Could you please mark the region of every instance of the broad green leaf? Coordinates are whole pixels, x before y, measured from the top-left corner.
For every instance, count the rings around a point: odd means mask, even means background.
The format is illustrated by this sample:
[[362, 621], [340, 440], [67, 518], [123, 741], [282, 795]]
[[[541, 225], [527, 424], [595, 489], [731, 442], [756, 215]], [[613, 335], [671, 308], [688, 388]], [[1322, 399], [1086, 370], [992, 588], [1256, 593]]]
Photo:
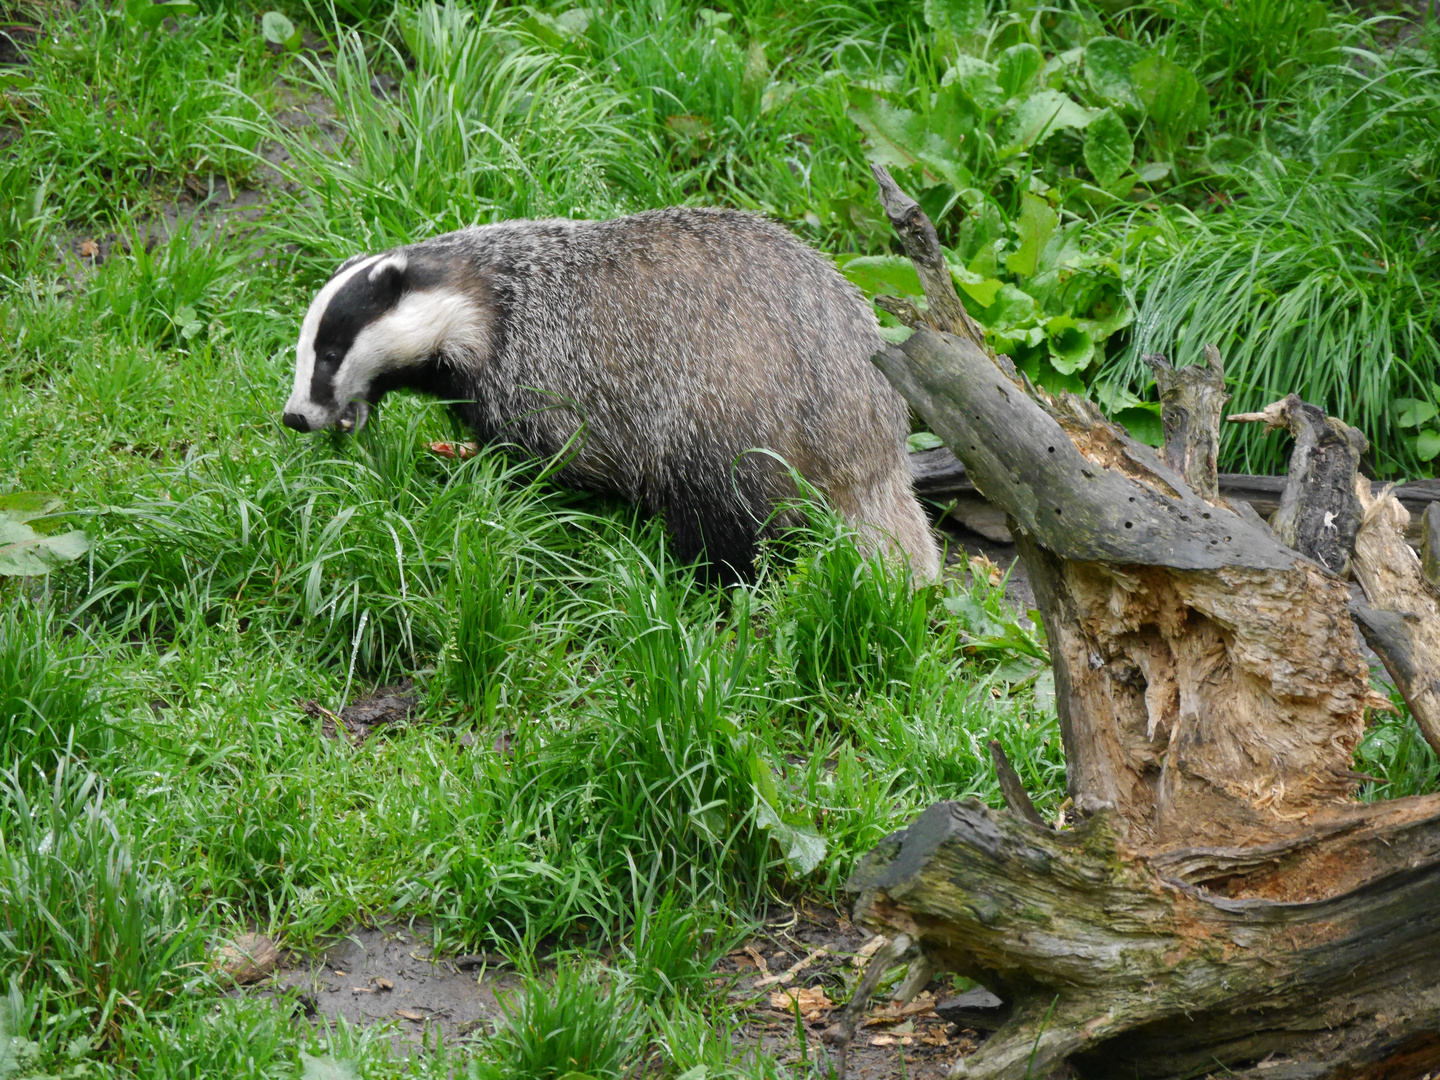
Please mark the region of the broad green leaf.
[[24, 522], [56, 512], [63, 506], [62, 500], [51, 494], [35, 492], [16, 492], [8, 495], [0, 496], [0, 518], [7, 518], [19, 522]]
[[0, 576], [33, 576], [47, 574], [59, 564], [77, 559], [89, 549], [88, 540], [83, 532], [77, 530], [57, 535], [47, 535], [37, 532], [29, 525], [0, 514]]
[[1063, 93], [1052, 90], [1042, 90], [1024, 101], [1014, 110], [1008, 128], [1007, 149], [1029, 149], [1063, 128], [1077, 129], [1086, 127], [1091, 121], [1093, 114]]
[[1163, 441], [1163, 431], [1159, 403], [1136, 406], [1121, 410], [1113, 415], [1112, 419], [1122, 425], [1134, 439], [1151, 446], [1160, 446]]
[[756, 823], [759, 828], [768, 830], [781, 849], [784, 858], [794, 876], [802, 877], [812, 872], [823, 860], [827, 847], [826, 841], [810, 826], [785, 822], [764, 799], [758, 801], [756, 812]]
[[952, 277], [960, 288], [973, 300], [982, 307], [988, 308], [995, 303], [995, 298], [1005, 284], [999, 278], [987, 277], [951, 265]]
[[1033, 297], [1013, 284], [1005, 283], [996, 292], [993, 303], [981, 311], [971, 313], [987, 328], [1003, 328], [1012, 342], [1039, 345], [1045, 338], [1043, 327], [1033, 326], [1021, 329], [1017, 325], [1034, 316], [1037, 306]]
[[1038, 48], [1028, 43], [1022, 43], [1010, 47], [1003, 51], [998, 60], [998, 84], [1006, 99], [1017, 97], [1026, 92], [1044, 65], [1044, 57]]
[[1085, 162], [1100, 187], [1109, 191], [1128, 171], [1134, 156], [1134, 142], [1126, 123], [1111, 109], [1107, 108], [1098, 114], [1087, 127], [1083, 151]]
[[1118, 412], [1124, 409], [1144, 405], [1143, 401], [1128, 388], [1121, 383], [1108, 381], [1092, 384], [1091, 393], [1096, 403], [1107, 416]]
[[895, 168], [921, 167], [932, 181], [944, 180], [957, 190], [966, 186], [971, 180], [969, 171], [955, 156], [953, 150], [931, 131], [924, 119], [912, 111], [894, 106], [878, 95], [863, 88], [851, 87], [852, 105], [849, 113], [853, 121], [868, 136], [870, 147], [867, 155], [870, 160]]
[[986, 0], [924, 0], [924, 19], [933, 30], [947, 31], [956, 36], [964, 36], [974, 33], [984, 24], [986, 15]]
[[907, 438], [907, 450], [912, 453], [926, 450], [935, 449], [944, 445], [940, 437], [930, 432], [917, 432], [910, 434]]
[[695, 1066], [676, 1077], [676, 1080], [706, 1080], [709, 1075], [708, 1066], [702, 1064]]
[[149, 2], [149, 0], [128, 0], [126, 7], [126, 13], [135, 23], [148, 30], [156, 29], [165, 19], [185, 15], [192, 15], [198, 12], [198, 5], [190, 0], [168, 0], [168, 2]]
[[1131, 69], [1148, 55], [1147, 50], [1133, 42], [1111, 37], [1093, 39], [1085, 48], [1084, 63], [1087, 81], [1097, 95], [1115, 104], [1135, 109], [1141, 106], [1131, 75]]
[[987, 111], [999, 109], [1006, 101], [1007, 96], [999, 84], [999, 73], [996, 66], [976, 57], [961, 54], [942, 79], [942, 87], [957, 86], [974, 104]]
[[1026, 191], [1022, 198], [1022, 208], [1020, 218], [1016, 225], [1021, 241], [1019, 249], [1006, 257], [1006, 266], [1012, 273], [1027, 277], [1034, 274], [1041, 251], [1058, 223], [1058, 216], [1045, 200]]
[[263, 13], [261, 22], [262, 34], [268, 42], [292, 51], [299, 47], [299, 32], [290, 19], [282, 13], [274, 10]]
[[1095, 343], [1093, 338], [1077, 319], [1067, 315], [1051, 318], [1046, 325], [1052, 365], [1061, 374], [1074, 374], [1085, 370], [1090, 364], [1095, 354]]
[[915, 268], [908, 258], [901, 256], [863, 256], [848, 260], [841, 267], [842, 274], [869, 296], [885, 294], [908, 296], [920, 296], [924, 293]]
[[590, 11], [581, 7], [574, 7], [562, 12], [555, 17], [557, 25], [564, 31], [572, 35], [582, 34], [588, 29], [591, 19]]
[[1419, 433], [1416, 439], [1416, 453], [1422, 461], [1430, 461], [1440, 455], [1440, 431], [1428, 429]]
[[1168, 140], [1177, 142], [1208, 121], [1208, 100], [1194, 75], [1184, 67], [1158, 55], [1151, 55], [1142, 60], [1131, 69], [1131, 76], [1141, 103], [1152, 121]]
[[957, 82], [944, 86], [937, 92], [934, 106], [929, 113], [929, 127], [949, 148], [960, 149], [967, 140], [973, 138], [979, 128], [982, 117], [980, 108]]
[[899, 168], [908, 168], [918, 163], [918, 152], [929, 132], [922, 119], [912, 111], [894, 106], [878, 95], [862, 88], [852, 87], [850, 92], [852, 104], [849, 114], [853, 122], [863, 131], [870, 141], [869, 159], [883, 165]]
[[1172, 165], [1167, 162], [1150, 162], [1138, 169], [1138, 177], [1147, 184], [1157, 182], [1171, 173]]
[[347, 1060], [338, 1060], [329, 1056], [313, 1056], [302, 1051], [300, 1057], [302, 1067], [301, 1080], [357, 1080], [358, 1072], [354, 1064]]
[[[1042, 713], [1053, 714], [1055, 710], [1055, 704], [1056, 696], [1053, 670], [1045, 670], [1037, 678], [1033, 688], [1033, 693], [1035, 708]], [[1035, 625], [1041, 625], [1038, 612], [1031, 617]]]
[[1410, 399], [1399, 399], [1394, 404], [1401, 409], [1395, 423], [1402, 427], [1417, 427], [1434, 418], [1440, 410], [1433, 404], [1427, 401]]

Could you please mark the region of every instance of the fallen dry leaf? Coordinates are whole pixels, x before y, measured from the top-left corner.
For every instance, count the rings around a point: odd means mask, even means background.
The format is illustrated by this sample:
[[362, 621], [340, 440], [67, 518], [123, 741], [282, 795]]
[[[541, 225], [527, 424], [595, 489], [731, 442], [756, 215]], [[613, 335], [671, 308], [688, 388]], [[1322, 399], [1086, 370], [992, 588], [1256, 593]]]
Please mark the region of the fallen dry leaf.
[[934, 1014], [935, 1001], [932, 994], [927, 991], [918, 996], [915, 1000], [902, 1005], [892, 1001], [882, 1008], [868, 1015], [864, 1021], [864, 1026], [896, 1023], [912, 1017]]
[[863, 969], [869, 960], [886, 944], [888, 939], [884, 936], [877, 934], [864, 944], [851, 959], [853, 965]]
[[377, 976], [370, 979], [377, 991], [390, 991], [394, 989], [394, 985], [392, 981], [383, 977]]
[[244, 934], [217, 950], [216, 959], [219, 970], [239, 984], [246, 984], [260, 980], [271, 973], [278, 964], [280, 956], [278, 948], [272, 940], [263, 935]]
[[769, 973], [768, 964], [764, 957], [752, 946], [746, 945], [743, 950], [763, 975]]
[[422, 1022], [425, 1018], [424, 1014], [413, 1010], [403, 1009], [398, 1009], [394, 1011], [394, 1015], [415, 1022]]
[[98, 243], [92, 239], [88, 239], [83, 241], [78, 245], [77, 252], [81, 257], [88, 258], [95, 258], [99, 256], [101, 252]]
[[898, 1045], [904, 1047], [914, 1046], [915, 1039], [911, 1036], [897, 1037], [893, 1035], [882, 1034], [871, 1037], [869, 1045], [873, 1047], [892, 1047]]
[[478, 444], [471, 442], [464, 442], [454, 443], [438, 441], [429, 443], [429, 448], [433, 453], [451, 460], [466, 460], [475, 456], [478, 452]]
[[988, 582], [993, 587], [998, 586], [1004, 581], [1004, 574], [1000, 567], [993, 560], [982, 554], [977, 554], [969, 557], [968, 562], [972, 575], [977, 578]]
[[944, 1027], [928, 1030], [921, 1035], [921, 1043], [930, 1046], [944, 1047], [950, 1045], [948, 1036]]
[[805, 989], [792, 988], [771, 992], [769, 999], [771, 1007], [777, 1010], [792, 1013], [798, 1008], [804, 1020], [819, 1020], [823, 1013], [835, 1007], [821, 987], [803, 988]]
[[376, 992], [374, 989], [365, 987], [351, 987], [352, 994], [373, 994]]

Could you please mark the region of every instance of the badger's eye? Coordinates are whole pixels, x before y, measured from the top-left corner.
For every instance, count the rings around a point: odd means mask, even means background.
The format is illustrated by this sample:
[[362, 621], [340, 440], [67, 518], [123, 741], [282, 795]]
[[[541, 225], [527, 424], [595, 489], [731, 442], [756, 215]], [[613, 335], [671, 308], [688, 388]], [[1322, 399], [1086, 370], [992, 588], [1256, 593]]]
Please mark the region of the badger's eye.
[[326, 350], [322, 356], [322, 361], [329, 365], [333, 365], [338, 364], [340, 360], [340, 356], [336, 350]]

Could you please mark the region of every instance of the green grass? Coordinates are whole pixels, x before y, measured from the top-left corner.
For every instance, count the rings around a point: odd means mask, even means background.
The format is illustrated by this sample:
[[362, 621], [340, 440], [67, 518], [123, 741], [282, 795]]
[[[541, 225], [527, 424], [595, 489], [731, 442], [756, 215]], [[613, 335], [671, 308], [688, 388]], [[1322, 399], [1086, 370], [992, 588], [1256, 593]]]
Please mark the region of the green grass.
[[[871, 206], [867, 137], [849, 110], [874, 86], [929, 118], [956, 45], [935, 37], [918, 3], [647, 0], [597, 9], [584, 27], [564, 10], [406, 3], [289, 11], [325, 48], [281, 54], [263, 43], [257, 10], [223, 5], [147, 35], [97, 7], [21, 9], [47, 31], [22, 79], [3, 78], [0, 151], [0, 491], [55, 491], [93, 540], [89, 555], [39, 582], [0, 581], [0, 1074], [131, 1077], [454, 1076], [663, 1075], [779, 1077], [790, 1070], [736, 1052], [737, 1021], [707, 973], [768, 902], [836, 898], [858, 856], [937, 798], [998, 800], [987, 744], [997, 738], [1045, 812], [1063, 799], [1064, 764], [1048, 680], [1036, 677], [1038, 649], [990, 587], [913, 591], [903, 573], [864, 558], [848, 533], [820, 509], [810, 530], [773, 546], [754, 587], [720, 593], [669, 560], [661, 528], [624, 505], [557, 489], [539, 464], [490, 449], [464, 464], [438, 459], [426, 444], [461, 435], [438, 405], [399, 398], [357, 439], [299, 438], [278, 425], [298, 323], [315, 286], [343, 257], [476, 222], [545, 214], [603, 216], [684, 201], [762, 209], [832, 255], [886, 254], [891, 241]], [[1081, 137], [1067, 131], [1030, 153], [974, 152], [981, 200], [936, 187], [925, 196], [968, 265], [1018, 254], [1021, 217], [1050, 175], [1061, 214], [1055, 234], [1086, 246], [1076, 278], [1132, 290], [1141, 318], [1079, 381], [1119, 377], [1143, 394], [1133, 349], [1181, 352], [1220, 339], [1244, 395], [1299, 388], [1370, 427], [1383, 467], [1417, 470], [1420, 427], [1385, 434], [1385, 395], [1425, 399], [1434, 376], [1433, 252], [1419, 225], [1433, 206], [1433, 53], [1307, 58], [1300, 65], [1227, 23], [1098, 11], [1079, 1], [996, 17], [982, 52], [1034, 43], [1051, 55], [1105, 32], [1141, 35], [1215, 86], [1244, 86], [1186, 152], [1219, 154], [1220, 136], [1245, 138], [1224, 171], [1144, 192], [1146, 204], [1085, 204]], [[502, 948], [529, 974], [499, 1032], [402, 1062], [382, 1031], [294, 1023], [287, 1004], [225, 997], [206, 977], [205, 949], [243, 926], [310, 949], [359, 919], [426, 919], [441, 949]], [[337, 708], [374, 686], [408, 674], [420, 688], [418, 716], [354, 746], [325, 739], [299, 701]], [[1357, 760], [1393, 794], [1434, 789], [1434, 756], [1398, 718], [1375, 726]], [[267, 186], [261, 219], [250, 225], [203, 212], [171, 232], [159, 227], [177, 196], [215, 178]], [[1060, 240], [1034, 267], [1073, 291]], [[1273, 464], [1274, 449], [1242, 443], [1235, 460]], [[74, 255], [82, 239], [105, 239], [106, 259]], [[1357, 212], [1326, 215], [1340, 191]], [[327, 118], [297, 123], [297, 103]]]

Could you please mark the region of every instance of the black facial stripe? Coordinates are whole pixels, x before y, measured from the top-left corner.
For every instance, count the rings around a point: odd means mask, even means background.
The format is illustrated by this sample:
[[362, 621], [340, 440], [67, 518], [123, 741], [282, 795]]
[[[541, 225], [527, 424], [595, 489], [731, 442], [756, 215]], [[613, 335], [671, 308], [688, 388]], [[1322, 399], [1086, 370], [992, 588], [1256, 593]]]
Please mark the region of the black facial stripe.
[[[314, 342], [315, 360], [312, 374], [311, 401], [327, 407], [334, 407], [334, 377], [361, 330], [395, 307], [402, 295], [402, 272], [394, 268], [387, 268], [376, 280], [371, 281], [371, 272], [363, 269], [353, 275], [333, 296], [323, 312]], [[336, 362], [327, 361], [328, 356], [335, 356]]]
[[[435, 287], [443, 278], [443, 269], [439, 266], [412, 262], [403, 269], [393, 265], [376, 264], [382, 268], [377, 276], [375, 267], [358, 271], [333, 296], [322, 314], [314, 342], [315, 360], [312, 372], [311, 400], [320, 406], [331, 407], [341, 403], [335, 401], [335, 376], [360, 332], [394, 308], [409, 290]], [[335, 356], [335, 362], [328, 362], [326, 357]]]

